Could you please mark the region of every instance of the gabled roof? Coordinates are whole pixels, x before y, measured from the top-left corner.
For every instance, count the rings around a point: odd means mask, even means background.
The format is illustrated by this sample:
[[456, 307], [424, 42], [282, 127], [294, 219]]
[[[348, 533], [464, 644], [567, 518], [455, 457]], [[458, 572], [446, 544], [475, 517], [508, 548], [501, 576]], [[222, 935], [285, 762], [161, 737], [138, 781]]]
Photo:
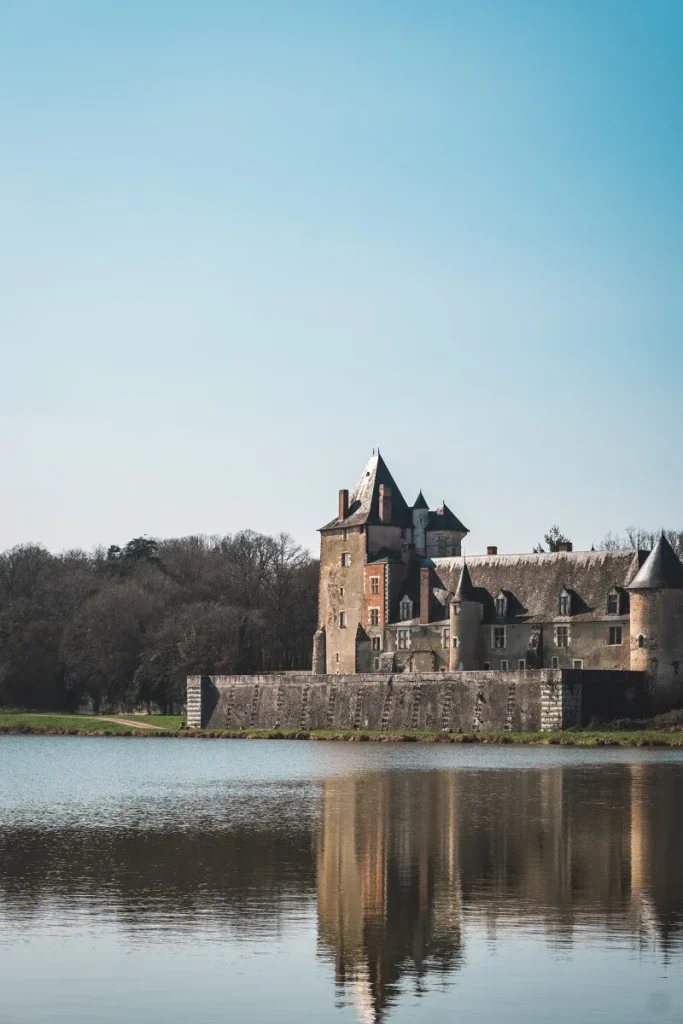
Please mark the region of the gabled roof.
[[683, 588], [683, 565], [663, 533], [645, 562], [629, 586], [628, 590], [665, 589]]
[[342, 526], [348, 527], [366, 524], [380, 524], [379, 511], [379, 488], [381, 484], [391, 486], [391, 526], [408, 527], [412, 525], [411, 513], [386, 464], [379, 453], [372, 455], [358, 483], [349, 496], [349, 515], [343, 520], [336, 518], [319, 529], [324, 530]]
[[476, 600], [475, 592], [470, 573], [466, 562], [463, 561], [462, 569], [460, 574], [460, 578], [455, 593], [455, 600], [466, 601], [471, 601]]
[[[557, 599], [564, 587], [572, 594], [572, 621], [599, 620], [606, 616], [607, 596], [614, 586], [627, 587], [647, 558], [647, 553], [633, 550], [543, 553], [539, 554], [467, 556], [467, 569], [474, 592], [474, 600], [480, 601], [484, 607], [484, 621], [493, 621], [495, 614], [495, 596], [503, 589], [509, 596], [508, 617], [509, 621], [546, 622], [557, 618]], [[422, 559], [420, 564], [432, 566], [443, 587], [453, 593], [459, 585], [465, 563], [463, 557]]]
[[426, 531], [434, 531], [438, 530], [453, 531], [468, 533], [467, 529], [444, 502], [440, 507], [430, 513]]
[[421, 489], [413, 506], [413, 509], [428, 509], [429, 506], [424, 497], [422, 490]]

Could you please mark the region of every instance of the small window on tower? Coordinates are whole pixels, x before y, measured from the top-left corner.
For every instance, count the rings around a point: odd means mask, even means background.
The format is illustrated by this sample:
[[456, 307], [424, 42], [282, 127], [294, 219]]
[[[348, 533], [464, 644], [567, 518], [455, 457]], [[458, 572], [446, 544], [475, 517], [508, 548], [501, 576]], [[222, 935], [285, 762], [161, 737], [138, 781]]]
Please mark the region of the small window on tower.
[[344, 597], [345, 592], [345, 588], [342, 586], [340, 586], [339, 591], [339, 595], [340, 597]]
[[342, 531], [342, 538], [344, 541], [347, 540], [348, 536], [348, 530], [349, 529], [345, 528]]
[[641, 634], [640, 634], [637, 639], [637, 646], [641, 649], [645, 647], [645, 637]]
[[380, 591], [380, 586], [379, 588], [380, 581], [378, 576], [371, 576], [370, 579], [370, 592], [374, 595], [378, 595]]
[[341, 567], [349, 567], [351, 563], [351, 558], [350, 553], [346, 552], [341, 554]]
[[347, 612], [342, 610], [339, 614], [339, 628], [346, 628], [347, 624]]

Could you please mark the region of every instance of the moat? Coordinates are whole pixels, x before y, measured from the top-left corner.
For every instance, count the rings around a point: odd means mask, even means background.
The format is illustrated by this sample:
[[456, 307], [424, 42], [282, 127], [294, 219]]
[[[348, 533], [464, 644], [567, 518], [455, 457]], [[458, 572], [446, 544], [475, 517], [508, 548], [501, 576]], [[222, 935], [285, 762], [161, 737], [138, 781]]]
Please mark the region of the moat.
[[572, 1022], [643, 1024], [683, 1020], [683, 750], [655, 750], [225, 742], [0, 736], [0, 962], [3, 980], [3, 1021], [9, 1024], [108, 1024], [128, 1020], [149, 1024], [247, 1020], [262, 1024], [389, 1021]]

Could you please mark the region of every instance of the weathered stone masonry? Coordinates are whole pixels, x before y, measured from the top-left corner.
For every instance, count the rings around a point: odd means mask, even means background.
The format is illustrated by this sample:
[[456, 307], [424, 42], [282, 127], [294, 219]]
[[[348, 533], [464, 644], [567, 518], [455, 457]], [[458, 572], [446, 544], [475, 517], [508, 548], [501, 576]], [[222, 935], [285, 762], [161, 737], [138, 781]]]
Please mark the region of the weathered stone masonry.
[[[500, 673], [484, 672], [322, 675], [196, 676], [187, 678], [187, 726], [217, 729], [272, 729], [406, 731], [516, 732], [567, 729], [582, 723], [582, 671], [545, 670]], [[610, 681], [615, 693], [622, 694], [624, 677], [632, 683], [634, 673], [613, 673]]]

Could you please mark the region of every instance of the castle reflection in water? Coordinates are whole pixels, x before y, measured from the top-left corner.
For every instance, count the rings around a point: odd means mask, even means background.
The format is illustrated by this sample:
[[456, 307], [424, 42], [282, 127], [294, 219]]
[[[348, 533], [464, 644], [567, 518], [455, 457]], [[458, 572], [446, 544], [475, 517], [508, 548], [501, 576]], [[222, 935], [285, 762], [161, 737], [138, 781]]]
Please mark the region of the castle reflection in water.
[[334, 958], [337, 983], [356, 1006], [362, 1024], [382, 1020], [383, 1012], [398, 996], [402, 978], [408, 975], [418, 993], [425, 977], [455, 972], [465, 956], [464, 922], [482, 924], [491, 939], [505, 928], [525, 926], [545, 932], [549, 940], [570, 946], [577, 926], [659, 948], [664, 956], [679, 948], [683, 915], [683, 885], [680, 811], [683, 792], [683, 772], [674, 765], [654, 776], [646, 763], [610, 767], [604, 776], [592, 769], [509, 772], [435, 772], [336, 778], [323, 783], [321, 824], [316, 847], [320, 952]]
[[294, 783], [281, 779], [212, 786], [191, 795], [184, 789], [150, 799], [148, 788], [133, 802], [80, 804], [64, 813], [57, 807], [0, 814], [0, 940], [39, 930], [47, 917], [65, 926], [100, 917], [101, 929], [113, 924], [132, 948], [194, 936], [197, 941], [269, 940], [316, 918], [318, 959], [333, 964], [339, 1001], [352, 1002], [362, 1023], [381, 1020], [403, 992], [433, 989], [457, 976], [477, 931], [498, 942], [525, 928], [568, 950], [586, 928], [604, 940], [642, 946], [683, 967], [683, 763], [625, 760], [507, 769], [452, 768], [353, 772]]

